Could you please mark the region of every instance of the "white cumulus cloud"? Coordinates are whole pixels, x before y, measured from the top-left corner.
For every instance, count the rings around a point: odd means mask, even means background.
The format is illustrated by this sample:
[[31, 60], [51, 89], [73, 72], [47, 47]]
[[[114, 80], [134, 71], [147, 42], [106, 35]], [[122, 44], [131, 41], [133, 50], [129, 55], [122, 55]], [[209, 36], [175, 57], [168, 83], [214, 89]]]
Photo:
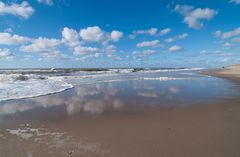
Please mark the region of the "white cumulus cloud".
[[165, 35], [171, 32], [171, 28], [165, 28], [161, 30], [158, 30], [158, 28], [152, 27], [152, 28], [144, 30], [136, 30], [132, 32], [129, 36], [130, 39], [134, 39], [138, 36], [136, 35], [145, 35], [156, 36], [160, 35], [161, 36]]
[[167, 43], [171, 43], [177, 40], [179, 40], [184, 39], [188, 37], [188, 34], [186, 33], [182, 33], [184, 34], [181, 34], [177, 36], [165, 39], [166, 44]]
[[206, 20], [211, 20], [216, 14], [217, 16], [217, 11], [214, 10], [209, 8], [194, 8], [193, 6], [183, 5], [176, 5], [175, 7], [175, 11], [182, 15], [184, 18], [183, 22], [187, 24], [190, 28], [199, 29], [203, 27], [203, 21]]
[[18, 35], [5, 32], [0, 32], [0, 45], [16, 45], [25, 43], [29, 41], [31, 40], [27, 37], [22, 36]]
[[152, 36], [157, 35], [158, 29], [153, 27], [153, 28], [148, 29], [144, 30], [136, 30], [132, 32], [133, 33], [129, 35], [130, 40], [131, 39], [135, 39], [137, 35], [148, 35]]
[[120, 40], [120, 39], [123, 35], [123, 33], [119, 31], [115, 30], [110, 33], [107, 32], [103, 30], [98, 26], [91, 26], [93, 27], [88, 27], [80, 30], [80, 37], [84, 40], [88, 42], [98, 42], [103, 44], [107, 44], [110, 41], [115, 41], [115, 42]]
[[159, 46], [160, 42], [159, 40], [154, 40], [152, 41], [145, 41], [137, 44], [136, 46], [139, 47], [155, 47]]
[[61, 46], [62, 42], [61, 40], [52, 38], [53, 39], [44, 38], [40, 37], [37, 39], [32, 39], [31, 44], [26, 45], [22, 45], [20, 48], [20, 50], [24, 52], [35, 53], [40, 55], [47, 59], [64, 59], [68, 58], [68, 56], [60, 52], [59, 47]]
[[165, 39], [166, 44], [167, 43], [171, 43], [175, 41], [175, 39], [173, 38], [169, 38]]
[[165, 35], [171, 32], [171, 28], [166, 28], [160, 31], [160, 35]]
[[24, 1], [19, 4], [16, 3], [6, 4], [4, 2], [0, 2], [0, 15], [8, 15], [19, 16], [25, 19], [29, 18], [34, 12], [34, 8], [32, 6], [31, 7], [27, 1]]
[[123, 33], [119, 31], [117, 31], [115, 30], [111, 32], [111, 39], [114, 41], [118, 41], [123, 37]]
[[186, 39], [184, 38], [188, 37], [188, 34], [186, 33], [184, 33], [178, 36], [179, 39]]
[[239, 36], [240, 34], [240, 27], [237, 28], [231, 31], [226, 32], [222, 32], [221, 34], [221, 38], [224, 39], [233, 38], [231, 37]]
[[90, 42], [102, 42], [100, 41], [104, 40], [105, 36], [105, 32], [99, 27], [98, 26], [94, 26], [92, 27], [88, 27], [80, 30], [80, 35], [82, 39]]
[[72, 47], [76, 46], [80, 44], [80, 40], [79, 42], [80, 37], [78, 33], [73, 29], [67, 28], [69, 27], [64, 27], [63, 31], [62, 32], [62, 39], [64, 43]]
[[88, 54], [92, 53], [96, 53], [100, 50], [98, 48], [92, 47], [91, 47], [78, 46], [74, 48], [74, 55], [78, 56], [79, 55]]
[[182, 51], [184, 49], [180, 46], [176, 45], [173, 46], [168, 49], [170, 52], [175, 52]]

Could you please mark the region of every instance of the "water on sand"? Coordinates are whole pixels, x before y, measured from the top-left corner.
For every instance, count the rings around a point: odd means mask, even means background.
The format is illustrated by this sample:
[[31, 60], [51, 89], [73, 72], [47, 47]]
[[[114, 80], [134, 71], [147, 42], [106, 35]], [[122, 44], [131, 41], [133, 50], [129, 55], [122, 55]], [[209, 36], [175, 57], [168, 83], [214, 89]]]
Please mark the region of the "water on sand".
[[[25, 74], [28, 78], [21, 80], [4, 80], [5, 84], [14, 85], [21, 83], [35, 88], [41, 88], [40, 94], [35, 92], [33, 96], [44, 95], [38, 97], [31, 97], [26, 93], [18, 92], [19, 98], [26, 97], [23, 94], [31, 98], [18, 99], [15, 94], [14, 100], [7, 100], [5, 90], [5, 98], [0, 103], [0, 155], [5, 157], [16, 156], [22, 157], [31, 156], [132, 156], [156, 156], [167, 154], [172, 151], [167, 149], [158, 152], [165, 142], [159, 140], [160, 136], [164, 140], [169, 140], [170, 144], [177, 144], [183, 142], [180, 135], [176, 136], [176, 131], [181, 134], [186, 128], [190, 130], [200, 126], [204, 127], [205, 123], [193, 118], [189, 125], [186, 116], [194, 114], [199, 114], [198, 111], [181, 113], [182, 109], [194, 106], [208, 106], [212, 104], [216, 105], [221, 100], [230, 100], [240, 96], [240, 92], [239, 87], [232, 82], [218, 78], [199, 75], [194, 70], [153, 70], [134, 72], [124, 69], [124, 71], [101, 71], [91, 73], [87, 72], [80, 72], [66, 75], [66, 73], [54, 75], [48, 73], [36, 78], [29, 74]], [[47, 87], [40, 85], [37, 87], [31, 85], [33, 80], [42, 80], [45, 85], [49, 87], [49, 91], [42, 89]], [[128, 142], [132, 144], [132, 150], [125, 146]], [[179, 122], [183, 124], [180, 130], [176, 130], [179, 126]], [[57, 93], [61, 87], [66, 91]], [[203, 112], [206, 117], [211, 116]], [[22, 91], [28, 92], [25, 87]], [[203, 144], [207, 141], [198, 141]], [[53, 80], [53, 83], [45, 84]], [[176, 141], [172, 141], [174, 136]], [[194, 122], [200, 122], [196, 125]], [[50, 93], [56, 94], [45, 95]], [[185, 127], [183, 123], [187, 123]]]

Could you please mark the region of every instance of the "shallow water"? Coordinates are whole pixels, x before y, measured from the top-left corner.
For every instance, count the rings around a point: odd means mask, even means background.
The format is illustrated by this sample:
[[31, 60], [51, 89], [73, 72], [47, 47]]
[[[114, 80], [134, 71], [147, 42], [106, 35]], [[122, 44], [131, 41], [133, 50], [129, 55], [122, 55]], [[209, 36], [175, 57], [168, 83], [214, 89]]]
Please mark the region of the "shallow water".
[[236, 97], [240, 95], [240, 91], [237, 85], [227, 80], [213, 77], [205, 76], [195, 73], [169, 72], [161, 73], [148, 73], [138, 74], [138, 77], [134, 76], [134, 79], [126, 79], [133, 76], [126, 75], [120, 76], [123, 79], [116, 81], [108, 80], [94, 83], [91, 79], [87, 82], [84, 78], [85, 84], [74, 85], [74, 88], [58, 93], [37, 97], [4, 101], [0, 102], [0, 118], [16, 114], [20, 117], [24, 117], [31, 116], [27, 118], [33, 119], [36, 114], [24, 114], [27, 113], [42, 112], [37, 116], [44, 117], [50, 112], [57, 110], [59, 115], [55, 115], [56, 118], [60, 117], [62, 118], [68, 116], [75, 115], [94, 114], [98, 115], [106, 113], [125, 112], [135, 112], [147, 110], [151, 110], [157, 108], [175, 108], [199, 104], [208, 104], [213, 103], [222, 99], [228, 99]]
[[99, 83], [104, 82], [112, 82], [128, 80], [157, 80], [162, 81], [171, 80], [190, 79], [188, 78], [183, 78], [167, 77], [169, 71], [172, 75], [174, 73], [188, 71], [192, 71], [192, 69], [144, 69], [140, 70], [132, 69], [111, 69], [84, 71], [80, 69], [50, 70], [43, 70], [39, 69], [31, 70], [22, 70], [0, 70], [0, 101], [33, 97], [45, 95], [60, 92], [78, 85], [91, 84]]

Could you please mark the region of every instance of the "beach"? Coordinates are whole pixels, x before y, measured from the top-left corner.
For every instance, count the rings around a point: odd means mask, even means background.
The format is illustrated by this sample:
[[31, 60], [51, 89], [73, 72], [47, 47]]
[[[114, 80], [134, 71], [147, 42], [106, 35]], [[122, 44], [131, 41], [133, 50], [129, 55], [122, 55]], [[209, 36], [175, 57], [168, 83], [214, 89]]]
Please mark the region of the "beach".
[[240, 65], [232, 65], [234, 66], [230, 66], [226, 68], [219, 69], [209, 70], [203, 73], [205, 74], [224, 78], [231, 80], [233, 80], [239, 83], [240, 73]]
[[[21, 100], [11, 100], [1, 104], [0, 111], [1, 116], [0, 123], [0, 156], [7, 157], [17, 156], [22, 157], [35, 157], [45, 156], [54, 157], [58, 156], [127, 157], [170, 157], [174, 156], [185, 157], [199, 156], [212, 157], [236, 157], [240, 156], [240, 124], [240, 99], [239, 95], [240, 87], [237, 68], [229, 68], [231, 69], [201, 71], [206, 75], [198, 76], [198, 72], [188, 72], [168, 73], [163, 76], [144, 74], [145, 80], [136, 80], [120, 82], [108, 82], [71, 88], [63, 92], [32, 98], [28, 98]], [[225, 78], [223, 79], [213, 77], [215, 76]]]
[[175, 0], [31, 0], [0, 0], [0, 123], [0, 157], [240, 157], [240, 0], [203, 1]]

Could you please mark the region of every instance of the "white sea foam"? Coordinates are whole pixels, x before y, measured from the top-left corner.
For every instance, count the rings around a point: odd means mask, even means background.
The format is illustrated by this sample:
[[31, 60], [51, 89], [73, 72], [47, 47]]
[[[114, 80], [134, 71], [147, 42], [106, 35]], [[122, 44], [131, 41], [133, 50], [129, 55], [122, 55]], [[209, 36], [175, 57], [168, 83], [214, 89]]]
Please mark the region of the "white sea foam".
[[[189, 78], [167, 77], [163, 77], [161, 72], [197, 70], [200, 70], [200, 68], [196, 68], [194, 69], [133, 69], [111, 69], [99, 71], [86, 71], [68, 72], [64, 73], [64, 70], [59, 71], [53, 70], [29, 70], [31, 71], [23, 70], [24, 71], [18, 70], [13, 71], [11, 70], [7, 71], [7, 70], [0, 74], [0, 101], [13, 99], [17, 99], [40, 96], [60, 92], [78, 85], [99, 83], [102, 82], [112, 82], [128, 80], [156, 80], [163, 81], [176, 80], [191, 79]], [[46, 72], [48, 73], [42, 73], [42, 71]]]
[[37, 76], [38, 75], [33, 75], [25, 76], [24, 80], [18, 80], [19, 76], [20, 75], [11, 74], [10, 75], [6, 75], [6, 77], [2, 75], [0, 77], [0, 101], [13, 99], [17, 99], [30, 97], [34, 97], [53, 93], [60, 92], [69, 88], [72, 88], [73, 86], [59, 79], [46, 79], [48, 78], [42, 79]]
[[142, 71], [142, 72], [147, 73], [151, 73], [166, 72], [174, 72], [189, 71], [195, 71], [204, 70], [204, 68], [185, 68], [181, 69], [151, 69]]
[[181, 80], [190, 79], [192, 78], [180, 78], [166, 77], [145, 77], [141, 79], [146, 80], [156, 80], [163, 81], [176, 80]]

